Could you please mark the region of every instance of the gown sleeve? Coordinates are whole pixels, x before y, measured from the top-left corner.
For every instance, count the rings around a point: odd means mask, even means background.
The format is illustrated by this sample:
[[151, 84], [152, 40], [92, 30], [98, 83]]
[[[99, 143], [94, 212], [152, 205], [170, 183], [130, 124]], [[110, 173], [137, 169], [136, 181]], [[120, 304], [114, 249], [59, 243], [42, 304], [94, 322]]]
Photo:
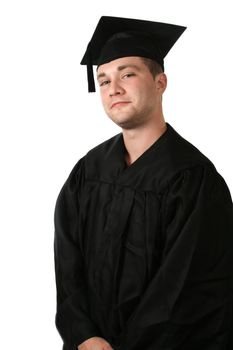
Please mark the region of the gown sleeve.
[[143, 294], [138, 306], [128, 322], [128, 327], [120, 350], [153, 350], [183, 350], [202, 349], [209, 350], [231, 349], [230, 340], [232, 316], [233, 309], [232, 304], [233, 290], [232, 286], [233, 264], [233, 212], [231, 196], [223, 179], [212, 166], [197, 165], [191, 169], [184, 169], [172, 179], [167, 187], [162, 206], [161, 212], [163, 243], [162, 256], [160, 265]]
[[55, 254], [55, 269], [57, 293], [57, 301], [56, 326], [64, 342], [63, 350], [72, 350], [77, 349], [77, 346], [88, 338], [99, 335], [98, 329], [89, 316], [87, 293], [85, 282], [84, 264], [83, 260], [82, 249], [80, 242], [78, 222], [79, 212], [79, 189], [81, 185], [82, 177], [82, 166], [83, 160], [81, 159], [74, 168], [62, 189], [59, 195], [56, 203], [54, 220], [55, 226], [54, 252]]

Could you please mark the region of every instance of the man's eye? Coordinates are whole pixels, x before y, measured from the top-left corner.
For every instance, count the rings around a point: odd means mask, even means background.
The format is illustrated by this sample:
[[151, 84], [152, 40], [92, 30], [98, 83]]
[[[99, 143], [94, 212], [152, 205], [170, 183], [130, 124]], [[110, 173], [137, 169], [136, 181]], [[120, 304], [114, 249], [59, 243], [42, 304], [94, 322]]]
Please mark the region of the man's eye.
[[100, 82], [100, 86], [103, 86], [109, 84], [109, 80], [105, 80], [105, 81]]
[[133, 73], [126, 73], [128, 74], [124, 74], [123, 77], [124, 78], [128, 78], [136, 75]]

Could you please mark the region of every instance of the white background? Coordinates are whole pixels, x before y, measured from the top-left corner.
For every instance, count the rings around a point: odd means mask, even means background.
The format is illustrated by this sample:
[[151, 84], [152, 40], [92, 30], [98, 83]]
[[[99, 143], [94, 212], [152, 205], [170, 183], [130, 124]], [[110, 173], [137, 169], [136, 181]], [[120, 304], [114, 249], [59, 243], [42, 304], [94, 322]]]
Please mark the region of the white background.
[[169, 83], [164, 99], [164, 111], [166, 119], [177, 131], [194, 144], [212, 160], [233, 192], [233, 182], [232, 151], [233, 147], [232, 130], [232, 64], [233, 60], [232, 35], [233, 31], [231, 1], [198, 0], [106, 1], [85, 1], [19, 0], [3, 0], [0, 4], [0, 160], [1, 167], [0, 198], [1, 203], [0, 252], [0, 348], [6, 350], [14, 348], [27, 350], [60, 350], [62, 343], [54, 325], [55, 305], [55, 287], [53, 259], [53, 215], [56, 198], [61, 187], [77, 160], [92, 147], [120, 131], [104, 114], [98, 94], [87, 94], [86, 69], [79, 64], [90, 38], [101, 15], [108, 15], [152, 20], [184, 25], [188, 28], [166, 58], [165, 65]]

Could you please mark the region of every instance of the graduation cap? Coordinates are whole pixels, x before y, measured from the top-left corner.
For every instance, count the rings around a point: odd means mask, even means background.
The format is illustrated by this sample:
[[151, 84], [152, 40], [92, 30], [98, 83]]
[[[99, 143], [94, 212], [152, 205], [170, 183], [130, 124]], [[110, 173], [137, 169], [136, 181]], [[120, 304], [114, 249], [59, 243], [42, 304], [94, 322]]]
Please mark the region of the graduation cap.
[[87, 65], [88, 85], [89, 92], [95, 92], [95, 85], [93, 73], [93, 64], [98, 66], [116, 59], [123, 57], [135, 56], [149, 58], [155, 60], [162, 68], [164, 71], [164, 58], [175, 43], [187, 27], [185, 27], [172, 24], [127, 18], [106, 16], [102, 16], [99, 21], [90, 42], [82, 59], [81, 65]]

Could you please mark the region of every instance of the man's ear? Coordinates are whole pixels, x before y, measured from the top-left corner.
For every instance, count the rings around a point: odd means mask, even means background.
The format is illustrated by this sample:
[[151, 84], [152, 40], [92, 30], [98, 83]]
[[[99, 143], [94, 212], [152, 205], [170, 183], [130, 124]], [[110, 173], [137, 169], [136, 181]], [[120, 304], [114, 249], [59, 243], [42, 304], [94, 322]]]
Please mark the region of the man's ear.
[[162, 95], [163, 93], [166, 89], [167, 85], [167, 77], [165, 73], [159, 73], [155, 78], [156, 86], [157, 90], [161, 92]]

